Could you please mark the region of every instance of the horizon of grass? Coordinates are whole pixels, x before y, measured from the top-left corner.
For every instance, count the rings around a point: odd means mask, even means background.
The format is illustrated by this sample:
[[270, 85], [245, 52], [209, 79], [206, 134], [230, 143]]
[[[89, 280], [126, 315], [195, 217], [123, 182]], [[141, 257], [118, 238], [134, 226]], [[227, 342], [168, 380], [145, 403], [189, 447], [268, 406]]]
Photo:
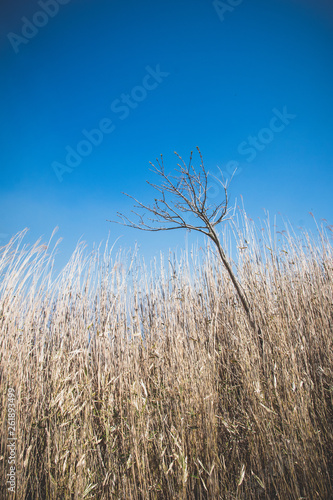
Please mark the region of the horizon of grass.
[[4, 498], [14, 498], [5, 487], [8, 472], [8, 389], [15, 389], [16, 435], [16, 498], [37, 499], [245, 499], [328, 499], [332, 497], [333, 467], [333, 336], [333, 255], [329, 236], [333, 229], [320, 227], [316, 239], [305, 232], [300, 239], [287, 225], [284, 231], [272, 231], [269, 222], [259, 228], [242, 212], [221, 232], [221, 239], [250, 302], [264, 338], [264, 357], [260, 356], [257, 342], [228, 276], [210, 244], [198, 249], [152, 261], [149, 268], [136, 252], [132, 255], [122, 251], [113, 258], [113, 248], [98, 249], [87, 256], [81, 243], [64, 269], [54, 280], [52, 270], [53, 251], [39, 240], [32, 247], [23, 245], [25, 230], [0, 249], [0, 336], [1, 427], [0, 475]]

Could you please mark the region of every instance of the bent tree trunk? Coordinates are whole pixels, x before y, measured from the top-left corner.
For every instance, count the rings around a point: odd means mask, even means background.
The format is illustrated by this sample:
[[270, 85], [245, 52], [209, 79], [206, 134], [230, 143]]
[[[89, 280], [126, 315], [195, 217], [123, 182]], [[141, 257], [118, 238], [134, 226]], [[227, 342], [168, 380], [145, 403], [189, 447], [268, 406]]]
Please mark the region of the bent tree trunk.
[[237, 279], [228, 261], [215, 230], [212, 227], [209, 236], [217, 247], [220, 258], [229, 275], [242, 304], [244, 310], [247, 316], [250, 325], [253, 331], [258, 338], [258, 342], [261, 358], [263, 355], [263, 340], [262, 333], [260, 327], [256, 323], [253, 317], [252, 312], [248, 300]]

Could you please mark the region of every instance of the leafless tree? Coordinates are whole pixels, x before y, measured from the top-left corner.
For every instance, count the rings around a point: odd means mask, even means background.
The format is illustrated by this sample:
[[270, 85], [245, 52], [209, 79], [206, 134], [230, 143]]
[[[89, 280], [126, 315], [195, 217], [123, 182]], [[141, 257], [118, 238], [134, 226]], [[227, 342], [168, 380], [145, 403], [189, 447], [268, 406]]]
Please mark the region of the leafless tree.
[[[263, 341], [260, 328], [256, 325], [248, 299], [237, 278], [234, 273], [221, 244], [215, 228], [223, 221], [230, 220], [230, 210], [228, 203], [227, 183], [217, 179], [224, 191], [224, 199], [221, 203], [215, 204], [208, 203], [208, 173], [204, 166], [203, 159], [199, 148], [197, 147], [200, 158], [200, 167], [196, 170], [192, 163], [193, 152], [191, 152], [188, 166], [179, 154], [174, 152], [180, 161], [175, 176], [166, 173], [162, 156], [157, 160], [157, 166], [150, 162], [152, 169], [162, 180], [160, 185], [145, 181], [159, 193], [159, 198], [155, 198], [153, 205], [145, 205], [132, 196], [122, 193], [135, 201], [134, 208], [139, 209], [142, 213], [132, 210], [133, 214], [137, 217], [137, 222], [117, 211], [117, 215], [122, 221], [108, 221], [145, 231], [156, 231], [180, 229], [194, 230], [203, 233], [213, 241], [223, 264], [229, 275], [246, 314], [251, 327], [257, 335], [261, 354], [263, 350]], [[197, 224], [188, 223], [188, 214], [193, 214], [197, 220]]]

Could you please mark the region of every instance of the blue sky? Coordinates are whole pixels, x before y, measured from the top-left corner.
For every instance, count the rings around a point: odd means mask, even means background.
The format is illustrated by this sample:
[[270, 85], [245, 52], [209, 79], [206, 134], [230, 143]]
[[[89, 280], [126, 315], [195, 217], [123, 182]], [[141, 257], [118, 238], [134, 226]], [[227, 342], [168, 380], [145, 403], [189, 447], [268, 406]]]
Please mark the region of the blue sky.
[[[33, 242], [40, 236], [47, 241], [55, 227], [60, 226], [56, 237], [63, 237], [56, 264], [59, 269], [66, 263], [80, 237], [89, 247], [109, 237], [110, 244], [117, 240], [116, 248], [133, 248], [136, 241], [147, 260], [168, 248], [184, 248], [186, 236], [180, 231], [161, 233], [145, 233], [105, 222], [116, 217], [116, 211], [131, 212], [131, 201], [122, 195], [123, 190], [147, 203], [155, 196], [144, 180], [155, 180], [148, 164], [162, 153], [170, 173], [176, 165], [175, 150], [187, 160], [191, 151], [200, 146], [207, 170], [217, 175], [219, 166], [227, 175], [236, 164], [239, 170], [230, 187], [231, 201], [243, 197], [246, 210], [252, 218], [264, 217], [263, 207], [272, 215], [280, 212], [294, 224], [313, 228], [309, 212], [332, 223], [333, 111], [333, 6], [327, 0], [230, 0], [215, 2], [199, 0], [184, 1], [56, 0], [5, 0], [1, 8], [0, 80], [1, 122], [0, 246], [25, 227], [31, 228], [25, 240]], [[190, 241], [202, 240], [193, 234]]]

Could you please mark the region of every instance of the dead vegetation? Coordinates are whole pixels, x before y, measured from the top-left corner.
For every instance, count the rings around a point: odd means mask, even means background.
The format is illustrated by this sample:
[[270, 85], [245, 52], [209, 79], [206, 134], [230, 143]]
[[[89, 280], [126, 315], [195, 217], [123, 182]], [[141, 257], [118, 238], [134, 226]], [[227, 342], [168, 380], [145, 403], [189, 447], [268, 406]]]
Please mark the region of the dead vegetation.
[[0, 469], [3, 498], [12, 498], [4, 487], [8, 470], [8, 388], [14, 388], [16, 396], [16, 499], [274, 499], [332, 499], [333, 409], [332, 402], [333, 333], [332, 248], [326, 233], [322, 229], [316, 242], [305, 234], [302, 241], [288, 231], [271, 235], [269, 227], [261, 232], [246, 216], [225, 230], [226, 249], [231, 238], [234, 242], [234, 252], [238, 253], [237, 278], [251, 303], [255, 322], [260, 326], [264, 341], [264, 358], [239, 298], [221, 261], [210, 247], [179, 256], [171, 255], [147, 269], [138, 258], [120, 254], [113, 258], [108, 249], [85, 257], [82, 247], [78, 248], [61, 276], [53, 281], [47, 249], [39, 242], [32, 248], [22, 247], [22, 234], [0, 250], [0, 306], [1, 454]]

